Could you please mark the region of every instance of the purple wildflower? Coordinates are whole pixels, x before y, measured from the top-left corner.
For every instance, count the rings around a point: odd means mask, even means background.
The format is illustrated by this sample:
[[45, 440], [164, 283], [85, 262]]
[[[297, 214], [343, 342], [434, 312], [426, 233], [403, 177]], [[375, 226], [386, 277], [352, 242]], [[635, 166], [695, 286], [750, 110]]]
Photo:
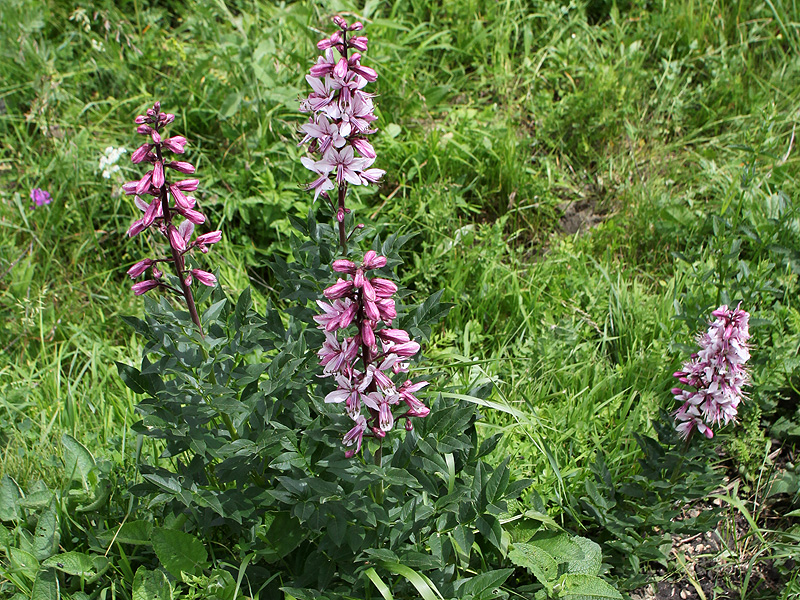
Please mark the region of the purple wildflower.
[[30, 197], [33, 203], [30, 207], [31, 211], [32, 210], [37, 207], [50, 204], [52, 199], [48, 191], [38, 188], [33, 188], [30, 193]]
[[393, 428], [396, 420], [425, 417], [431, 410], [413, 394], [427, 385], [427, 381], [413, 383], [404, 377], [398, 385], [393, 378], [408, 371], [408, 365], [403, 361], [417, 354], [421, 346], [412, 339], [407, 331], [391, 327], [396, 314], [392, 297], [398, 291], [395, 283], [383, 278], [370, 276], [370, 271], [386, 265], [386, 257], [369, 250], [360, 264], [343, 258], [333, 262], [335, 272], [344, 273], [349, 279], [338, 279], [336, 283], [325, 289], [323, 293], [331, 302], [317, 301], [322, 313], [314, 318], [319, 328], [325, 331], [326, 339], [318, 353], [320, 364], [324, 367], [323, 376], [334, 377], [338, 387], [324, 398], [326, 403], [344, 403], [345, 411], [356, 424], [345, 437], [345, 446], [356, 444], [356, 449], [347, 451], [346, 455], [351, 456], [359, 451], [361, 439], [364, 435], [381, 438]]
[[748, 341], [749, 337], [749, 314], [738, 306], [732, 311], [726, 304], [711, 313], [714, 320], [705, 334], [698, 339], [700, 350], [673, 375], [683, 384], [693, 389], [673, 388], [671, 393], [683, 405], [675, 412], [676, 428], [684, 439], [688, 439], [695, 429], [708, 438], [713, 438], [713, 426], [737, 421], [738, 406], [744, 397], [743, 387], [749, 384], [749, 374], [744, 366], [750, 357]]

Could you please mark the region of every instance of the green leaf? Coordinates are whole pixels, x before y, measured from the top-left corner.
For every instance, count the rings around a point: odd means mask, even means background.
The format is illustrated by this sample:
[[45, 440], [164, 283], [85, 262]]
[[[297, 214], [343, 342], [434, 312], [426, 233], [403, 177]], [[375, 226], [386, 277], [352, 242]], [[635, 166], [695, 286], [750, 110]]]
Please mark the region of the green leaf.
[[152, 533], [152, 540], [154, 550], [164, 568], [177, 579], [181, 579], [181, 573], [200, 575], [207, 562], [207, 552], [201, 541], [189, 534], [178, 530], [156, 527]]
[[33, 543], [33, 553], [39, 561], [44, 560], [51, 556], [57, 551], [60, 538], [58, 518], [55, 501], [50, 502], [50, 506], [39, 518], [35, 531]]
[[89, 476], [96, 467], [96, 463], [92, 455], [87, 448], [68, 434], [62, 435], [62, 444], [64, 448], [65, 473], [73, 480], [77, 480], [82, 482], [85, 488], [89, 488]]
[[103, 544], [109, 544], [113, 541], [120, 543], [135, 545], [151, 545], [150, 539], [153, 527], [152, 523], [140, 520], [125, 523], [117, 529], [109, 530], [105, 531], [98, 537]]
[[622, 600], [622, 595], [613, 587], [601, 578], [595, 576], [582, 574], [574, 574], [568, 573], [561, 577], [558, 584], [560, 588], [559, 598], [570, 600]]
[[59, 582], [54, 570], [50, 569], [41, 569], [37, 575], [32, 588], [30, 600], [59, 600], [60, 596]]
[[485, 514], [479, 517], [476, 522], [477, 528], [482, 535], [499, 550], [503, 552], [502, 543], [502, 528], [498, 519], [492, 515]]
[[116, 362], [119, 375], [124, 384], [135, 393], [141, 395], [152, 393], [150, 384], [146, 377], [142, 376], [139, 370], [133, 367], [120, 362]]
[[303, 541], [303, 532], [299, 521], [286, 512], [280, 512], [278, 513], [267, 513], [265, 517], [266, 533], [258, 535], [262, 540], [268, 543], [271, 547], [272, 554], [265, 554], [264, 557], [268, 562], [273, 562], [282, 558], [297, 547]]
[[213, 304], [203, 313], [202, 317], [202, 321], [204, 325], [208, 326], [209, 324], [217, 319], [228, 301], [225, 297], [224, 299], [218, 301]]
[[528, 543], [536, 546], [544, 550], [559, 564], [564, 562], [580, 560], [585, 557], [581, 548], [573, 539], [569, 534], [544, 531], [535, 535]]
[[23, 496], [19, 487], [15, 481], [8, 475], [4, 475], [0, 481], [0, 521], [12, 521], [20, 520], [23, 516], [21, 508], [18, 502]]
[[517, 543], [509, 553], [508, 558], [516, 565], [530, 570], [537, 579], [542, 583], [554, 582], [558, 575], [558, 564], [551, 555], [537, 546], [523, 543]]
[[402, 564], [393, 562], [381, 562], [381, 566], [394, 574], [402, 576], [414, 586], [424, 600], [436, 600], [436, 597], [443, 598], [434, 584], [423, 574], [418, 573], [412, 569]]
[[573, 540], [581, 549], [584, 555], [582, 559], [575, 559], [568, 561], [568, 565], [567, 569], [569, 573], [591, 575], [595, 576], [599, 574], [602, 560], [602, 554], [600, 546], [593, 541], [583, 537], [574, 537]]
[[476, 598], [483, 597], [497, 597], [496, 591], [508, 578], [513, 573], [514, 569], [506, 568], [508, 569], [495, 570], [483, 573], [467, 580], [459, 590], [459, 596], [465, 597], [471, 595]]
[[39, 570], [39, 562], [33, 554], [19, 548], [9, 547], [7, 551], [13, 570], [20, 572], [33, 582]]
[[132, 600], [172, 600], [173, 595], [171, 585], [164, 573], [160, 571], [150, 571], [142, 566], [136, 572], [133, 583], [132, 594]]
[[375, 568], [370, 567], [364, 572], [367, 576], [374, 584], [383, 598], [386, 600], [393, 600], [393, 597], [389, 588], [378, 575], [374, 569]]
[[49, 558], [42, 563], [42, 566], [48, 568], [54, 568], [71, 575], [75, 575], [91, 579], [104, 571], [108, 567], [109, 563], [108, 559], [102, 556], [98, 555], [91, 556], [80, 552], [67, 552], [67, 553], [56, 555]]

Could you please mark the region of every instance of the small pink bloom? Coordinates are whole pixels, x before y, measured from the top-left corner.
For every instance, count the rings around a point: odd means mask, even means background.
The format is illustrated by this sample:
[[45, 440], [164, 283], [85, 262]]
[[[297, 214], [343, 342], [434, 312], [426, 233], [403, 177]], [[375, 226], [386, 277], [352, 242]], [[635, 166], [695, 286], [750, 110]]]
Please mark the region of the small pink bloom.
[[135, 279], [142, 275], [154, 262], [153, 260], [149, 259], [145, 259], [133, 265], [127, 272], [131, 279]]
[[141, 163], [147, 156], [150, 152], [152, 145], [148, 143], [146, 143], [141, 146], [131, 155], [131, 159], [134, 164]]
[[365, 270], [369, 270], [374, 269], [385, 267], [387, 260], [385, 256], [378, 255], [374, 250], [370, 250], [366, 253], [365, 253], [362, 265]]
[[170, 243], [173, 248], [179, 252], [183, 252], [186, 248], [186, 243], [182, 235], [177, 230], [174, 225], [170, 225], [168, 231], [168, 235]]
[[201, 270], [197, 269], [192, 269], [191, 273], [198, 281], [204, 285], [211, 287], [215, 286], [217, 282], [217, 278], [213, 274], [206, 271]]
[[356, 265], [352, 261], [344, 259], [340, 259], [333, 261], [332, 266], [333, 271], [347, 274], [354, 275], [356, 271]]
[[152, 289], [158, 287], [161, 283], [157, 280], [144, 280], [146, 281], [139, 282], [133, 285], [131, 289], [132, 289], [135, 295], [141, 295]]
[[173, 136], [162, 141], [162, 147], [176, 154], [180, 154], [184, 153], [184, 149], [187, 142], [186, 138], [182, 136]]
[[388, 298], [395, 294], [398, 290], [398, 286], [391, 281], [383, 278], [377, 278], [377, 277], [370, 280], [371, 286], [372, 286], [377, 297]]
[[164, 165], [178, 171], [184, 174], [191, 174], [195, 172], [195, 167], [191, 163], [184, 161], [172, 161]]
[[340, 279], [338, 279], [337, 283], [327, 288], [323, 292], [323, 294], [326, 298], [331, 299], [341, 298], [349, 295], [353, 289], [353, 282]]
[[197, 244], [213, 244], [219, 242], [221, 239], [222, 234], [220, 230], [216, 230], [199, 236], [195, 240]]

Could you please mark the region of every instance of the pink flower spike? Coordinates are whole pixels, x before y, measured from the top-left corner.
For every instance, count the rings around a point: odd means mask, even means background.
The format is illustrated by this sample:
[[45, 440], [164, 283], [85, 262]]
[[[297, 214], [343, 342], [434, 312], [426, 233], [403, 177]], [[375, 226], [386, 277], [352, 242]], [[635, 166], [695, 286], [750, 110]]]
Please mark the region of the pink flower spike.
[[217, 282], [217, 278], [211, 273], [202, 270], [196, 269], [192, 269], [191, 273], [198, 281], [204, 285], [211, 287], [215, 286]]
[[343, 29], [347, 29], [348, 25], [344, 18], [340, 16], [336, 15], [336, 16], [332, 17], [332, 21], [340, 28]]
[[157, 280], [147, 280], [134, 284], [131, 288], [136, 296], [141, 295], [154, 288], [158, 287], [161, 283]]
[[142, 275], [153, 263], [153, 260], [149, 259], [145, 259], [133, 265], [127, 272], [131, 279], [135, 279]]

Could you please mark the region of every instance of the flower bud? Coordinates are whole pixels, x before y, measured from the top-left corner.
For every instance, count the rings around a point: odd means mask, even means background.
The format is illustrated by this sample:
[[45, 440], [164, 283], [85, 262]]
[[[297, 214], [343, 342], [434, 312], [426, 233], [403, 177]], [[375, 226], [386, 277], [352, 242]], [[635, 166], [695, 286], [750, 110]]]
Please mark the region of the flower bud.
[[146, 281], [139, 282], [133, 285], [131, 289], [132, 289], [135, 295], [141, 295], [152, 289], [159, 286], [160, 282], [156, 280], [144, 280]]
[[202, 270], [196, 269], [192, 269], [191, 272], [198, 281], [204, 285], [211, 287], [215, 286], [217, 282], [217, 278], [211, 273]]
[[195, 239], [197, 244], [213, 244], [219, 242], [221, 239], [221, 231], [217, 230], [199, 236]]
[[340, 279], [338, 279], [337, 283], [327, 288], [323, 292], [323, 294], [326, 298], [331, 299], [341, 298], [349, 295], [353, 289], [353, 282]]
[[136, 279], [146, 271], [153, 264], [153, 260], [149, 259], [145, 259], [133, 265], [127, 272], [131, 279]]
[[195, 172], [195, 167], [191, 163], [184, 161], [172, 161], [164, 165], [185, 174], [191, 174]]

